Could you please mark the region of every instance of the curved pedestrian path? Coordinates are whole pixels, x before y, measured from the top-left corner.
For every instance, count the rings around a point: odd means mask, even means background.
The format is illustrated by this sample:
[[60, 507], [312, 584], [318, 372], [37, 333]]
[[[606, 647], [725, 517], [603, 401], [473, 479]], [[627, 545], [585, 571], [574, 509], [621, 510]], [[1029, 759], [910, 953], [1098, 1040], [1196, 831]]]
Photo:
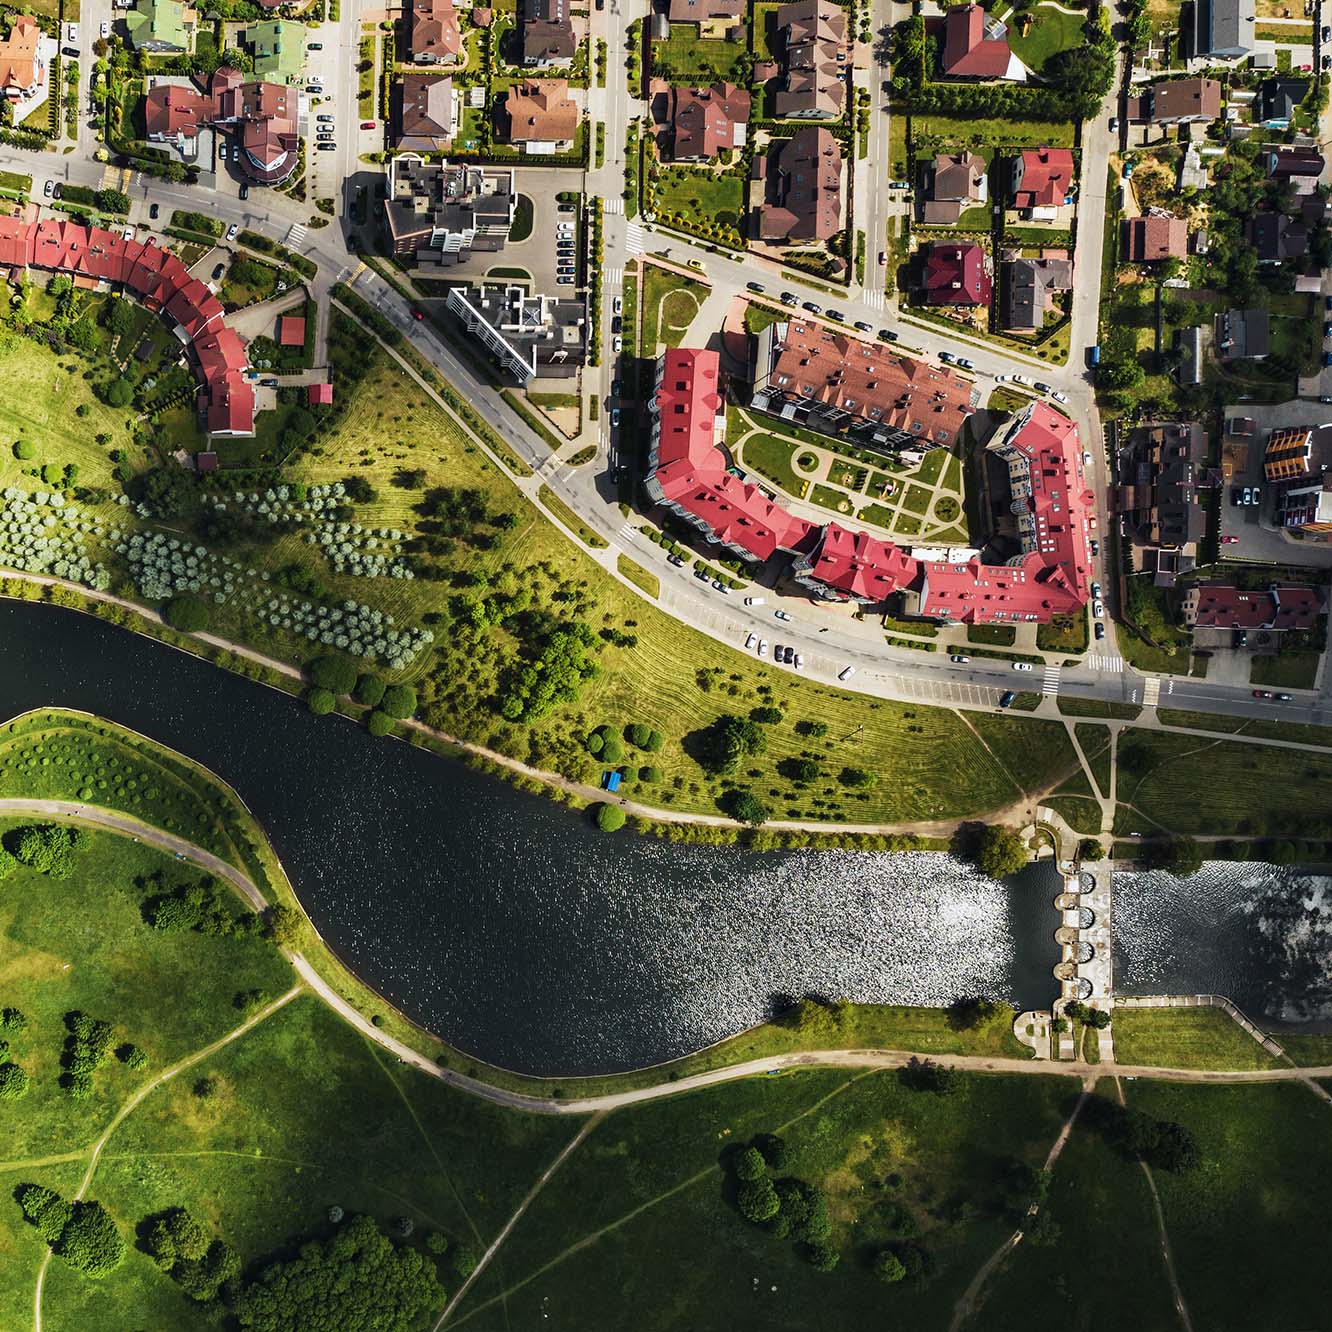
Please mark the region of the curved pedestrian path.
[[[1314, 1086], [1314, 1079], [1332, 1078], [1332, 1065], [1235, 1071], [1187, 1069], [1116, 1063], [1030, 1061], [1013, 1057], [943, 1054], [877, 1049], [815, 1050], [770, 1055], [640, 1087], [594, 1096], [556, 1100], [499, 1087], [444, 1067], [377, 1027], [334, 989], [299, 951], [285, 953], [304, 984], [343, 1019], [369, 1039], [392, 1053], [399, 1061], [457, 1089], [505, 1107], [539, 1114], [579, 1115], [616, 1109], [753, 1076], [814, 1067], [835, 1067], [866, 1070], [901, 1068], [913, 1059], [927, 1057], [938, 1064], [970, 1072], [1085, 1078], [1116, 1075], [1197, 1084], [1222, 1084], [1295, 1081]], [[79, 802], [44, 799], [0, 798], [0, 816], [26, 815], [61, 818], [124, 835], [161, 848], [228, 881], [256, 911], [269, 904], [251, 877], [208, 851], [181, 838], [117, 812]]]

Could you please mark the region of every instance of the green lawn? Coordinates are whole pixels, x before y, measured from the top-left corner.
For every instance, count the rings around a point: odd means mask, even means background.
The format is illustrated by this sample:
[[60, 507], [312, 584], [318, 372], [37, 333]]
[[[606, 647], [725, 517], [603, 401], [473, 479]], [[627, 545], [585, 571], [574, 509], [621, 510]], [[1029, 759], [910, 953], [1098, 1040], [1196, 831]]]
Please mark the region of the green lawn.
[[1157, 708], [1158, 719], [1163, 725], [1192, 729], [1253, 736], [1268, 739], [1284, 740], [1332, 748], [1332, 728], [1310, 724], [1222, 716], [1218, 714], [1173, 709]]
[[853, 507], [851, 499], [842, 491], [820, 484], [814, 484], [809, 495], [812, 503], [834, 514], [846, 515], [851, 513]]
[[967, 626], [966, 635], [968, 641], [972, 643], [1006, 647], [1014, 644], [1016, 640], [1016, 629], [1010, 625], [996, 625], [975, 624]]
[[1142, 711], [1140, 705], [1096, 700], [1081, 700], [1060, 695], [1058, 699], [1058, 708], [1061, 714], [1076, 717], [1089, 717], [1122, 720], [1135, 720]]
[[745, 210], [746, 182], [744, 177], [731, 173], [719, 175], [705, 169], [663, 166], [657, 184], [657, 212], [662, 221], [694, 231], [702, 221], [719, 222], [736, 229], [736, 244], [740, 242], [740, 227]]
[[1067, 653], [1081, 653], [1087, 650], [1089, 639], [1089, 619], [1085, 606], [1080, 613], [1055, 617], [1048, 623], [1039, 625], [1037, 632], [1037, 646], [1040, 651]]
[[660, 591], [659, 579], [656, 575], [643, 568], [623, 553], [617, 556], [617, 567], [620, 573], [653, 598], [658, 598]]
[[1102, 814], [1100, 805], [1093, 798], [1063, 794], [1055, 794], [1044, 798], [1043, 803], [1054, 809], [1075, 832], [1089, 836], [1097, 836], [1102, 830]]
[[1166, 1067], [1244, 1070], [1277, 1067], [1283, 1062], [1272, 1057], [1223, 1010], [1210, 1008], [1116, 1008], [1112, 1019], [1116, 1060], [1122, 1063], [1152, 1065]]
[[1085, 15], [1068, 13], [1052, 4], [1039, 4], [1027, 12], [1032, 21], [1024, 36], [1021, 30], [1021, 21], [1010, 15], [1008, 37], [1009, 46], [1028, 68], [1039, 75], [1047, 61], [1057, 53], [1085, 45]]
[[[741, 465], [752, 469], [776, 484], [795, 498], [804, 498], [809, 483], [797, 475], [792, 466], [792, 457], [800, 445], [784, 438], [764, 433], [755, 433], [746, 440], [740, 452]], [[740, 414], [733, 408], [727, 426], [732, 425]], [[743, 425], [736, 431], [737, 437], [749, 427]]]
[[[492, 1280], [478, 1284], [450, 1324], [474, 1332], [563, 1323], [587, 1332], [609, 1332], [629, 1326], [708, 1332], [762, 1326], [818, 1331], [883, 1326], [942, 1327], [958, 1295], [1005, 1232], [1003, 1178], [1014, 1161], [1038, 1165], [1058, 1130], [1070, 1084], [1061, 1079], [968, 1078], [955, 1095], [942, 1098], [906, 1090], [893, 1073], [812, 1070], [702, 1092], [606, 1120], [537, 1199], [508, 1240]], [[787, 1145], [781, 1172], [825, 1189], [832, 1225], [831, 1245], [843, 1255], [835, 1272], [819, 1274], [799, 1257], [796, 1247], [741, 1219], [718, 1156], [761, 1132], [777, 1132]], [[931, 1279], [885, 1288], [868, 1271], [873, 1254], [912, 1235], [933, 1261]]]
[[1110, 787], [1112, 751], [1110, 733], [1107, 728], [1088, 723], [1075, 724], [1075, 732], [1101, 794], [1107, 798], [1110, 794]]
[[993, 714], [973, 713], [967, 719], [1002, 762], [1006, 768], [1029, 794], [1054, 786], [1080, 768], [1077, 758], [1064, 726], [1060, 722], [1027, 720]]
[[1056, 147], [1073, 147], [1075, 128], [1072, 122], [1057, 122], [1015, 121], [1000, 119], [957, 119], [944, 115], [926, 114], [913, 116], [911, 122], [913, 138], [918, 145], [924, 140], [935, 140], [962, 148], [980, 149], [1035, 144]]
[[648, 265], [645, 270], [642, 321], [644, 346], [641, 355], [653, 359], [659, 347], [680, 347], [710, 288], [705, 284], [653, 265]]
[[652, 43], [651, 54], [653, 72], [660, 70], [660, 76], [675, 84], [692, 84], [696, 82], [736, 81], [737, 67], [746, 55], [745, 43], [713, 39], [699, 39], [696, 24], [671, 24], [669, 39]]
[[1250, 681], [1253, 685], [1283, 689], [1313, 689], [1316, 685], [1320, 654], [1315, 651], [1285, 651], [1273, 656], [1259, 656], [1251, 659]]
[[908, 484], [901, 501], [901, 507], [910, 513], [923, 516], [928, 510], [931, 497], [930, 493], [925, 487], [914, 484]]
[[1327, 1183], [1332, 1177], [1331, 1109], [1302, 1087], [1288, 1084], [1234, 1087], [1192, 1086], [1139, 1081], [1126, 1088], [1130, 1106], [1184, 1125], [1196, 1136], [1204, 1165], [1180, 1176], [1157, 1170], [1155, 1177], [1182, 1291], [1195, 1328], [1218, 1332], [1252, 1332], [1275, 1327], [1316, 1327], [1332, 1304], [1332, 1270], [1324, 1259]]

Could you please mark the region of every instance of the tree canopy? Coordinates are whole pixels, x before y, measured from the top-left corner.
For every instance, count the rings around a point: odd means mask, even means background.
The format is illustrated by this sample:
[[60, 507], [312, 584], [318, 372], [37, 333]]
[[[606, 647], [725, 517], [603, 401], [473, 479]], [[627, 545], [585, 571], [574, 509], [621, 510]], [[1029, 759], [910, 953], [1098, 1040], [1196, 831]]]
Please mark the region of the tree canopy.
[[976, 851], [976, 866], [988, 877], [998, 879], [1017, 872], [1024, 868], [1028, 862], [1028, 851], [1020, 835], [1014, 830], [997, 825], [987, 825], [979, 834]]

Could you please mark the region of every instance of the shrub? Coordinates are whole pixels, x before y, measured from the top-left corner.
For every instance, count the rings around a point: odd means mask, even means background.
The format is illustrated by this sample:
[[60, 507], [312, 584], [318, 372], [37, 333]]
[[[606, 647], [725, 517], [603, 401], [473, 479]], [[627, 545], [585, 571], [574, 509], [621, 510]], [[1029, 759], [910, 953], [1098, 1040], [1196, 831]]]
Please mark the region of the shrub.
[[652, 731], [642, 723], [635, 722], [628, 725], [624, 728], [624, 738], [630, 743], [639, 748], [646, 748]]
[[394, 730], [394, 720], [389, 714], [379, 709], [375, 709], [369, 715], [366, 722], [367, 729], [372, 736], [381, 737], [389, 735]]
[[663, 774], [661, 769], [657, 767], [649, 765], [644, 767], [639, 770], [638, 777], [641, 782], [653, 784], [660, 783], [663, 779]]
[[408, 685], [391, 685], [385, 690], [380, 706], [389, 717], [403, 719], [410, 717], [415, 713], [417, 706], [417, 698], [415, 690]]
[[639, 769], [632, 765], [622, 765], [620, 771], [622, 782], [629, 783], [636, 782], [639, 778]]
[[603, 744], [601, 752], [601, 758], [607, 765], [614, 765], [619, 763], [623, 756], [623, 747], [618, 737], [613, 735], [603, 736]]
[[596, 816], [597, 826], [604, 832], [615, 832], [624, 826], [626, 819], [623, 811], [619, 806], [602, 803], [598, 808]]
[[892, 1251], [885, 1249], [878, 1254], [874, 1262], [874, 1274], [876, 1278], [887, 1284], [899, 1282], [906, 1276], [906, 1270], [901, 1261]]
[[29, 1080], [23, 1068], [13, 1063], [0, 1064], [0, 1100], [14, 1100], [24, 1095], [29, 1088]]
[[357, 702], [369, 707], [377, 707], [383, 699], [386, 691], [385, 682], [376, 675], [367, 673], [360, 676], [357, 681], [354, 692], [354, 697]]
[[172, 598], [163, 608], [163, 617], [170, 626], [181, 632], [194, 633], [205, 630], [208, 626], [210, 618], [209, 608], [202, 598], [192, 593], [181, 593]]
[[137, 1071], [145, 1069], [148, 1064], [148, 1057], [140, 1047], [131, 1043], [124, 1043], [116, 1051], [118, 1060], [130, 1068]]
[[17, 441], [13, 446], [13, 454], [15, 458], [21, 461], [27, 461], [32, 459], [35, 455], [35, 451], [34, 447], [29, 441]]
[[836, 1268], [840, 1260], [840, 1253], [826, 1243], [818, 1242], [807, 1245], [805, 1249], [805, 1256], [810, 1265], [820, 1272], [830, 1272]]
[[657, 752], [662, 748], [663, 740], [661, 733], [655, 730], [651, 730], [643, 747], [649, 752]]
[[765, 1176], [767, 1167], [764, 1157], [756, 1147], [750, 1145], [738, 1153], [733, 1162], [733, 1172], [738, 1181], [745, 1182], [757, 1180]]
[[21, 1032], [27, 1030], [29, 1023], [25, 1014], [20, 1010], [14, 1007], [5, 1007], [0, 1013], [0, 1029], [16, 1031]]
[[754, 722], [762, 724], [775, 725], [780, 724], [783, 719], [783, 714], [780, 709], [774, 706], [766, 705], [753, 708], [750, 713], [750, 719]]
[[314, 684], [336, 695], [350, 694], [357, 683], [357, 673], [353, 665], [345, 658], [329, 654], [315, 658], [310, 664], [309, 670], [310, 677]]
[[742, 1183], [737, 1192], [737, 1206], [742, 1216], [754, 1224], [760, 1224], [776, 1216], [781, 1206], [779, 1198], [771, 1180], [764, 1175], [762, 1178]]
[[316, 715], [327, 715], [334, 710], [336, 700], [334, 694], [326, 688], [314, 687], [307, 692], [306, 699], [310, 711]]
[[587, 736], [586, 743], [586, 747], [589, 752], [594, 755], [598, 755], [603, 751], [604, 741], [602, 734], [598, 731], [594, 731]]

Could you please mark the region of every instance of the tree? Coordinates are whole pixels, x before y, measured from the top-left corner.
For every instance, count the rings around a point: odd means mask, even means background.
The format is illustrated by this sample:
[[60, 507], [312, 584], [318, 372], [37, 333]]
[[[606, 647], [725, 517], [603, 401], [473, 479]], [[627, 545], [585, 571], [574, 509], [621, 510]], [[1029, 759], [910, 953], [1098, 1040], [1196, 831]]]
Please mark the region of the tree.
[[1146, 849], [1146, 859], [1151, 866], [1169, 873], [1177, 878], [1185, 878], [1197, 873], [1201, 868], [1203, 861], [1202, 847], [1191, 838], [1176, 838], [1162, 843], [1149, 843]]
[[981, 830], [976, 850], [976, 864], [978, 869], [989, 878], [999, 879], [1018, 872], [1028, 864], [1028, 851], [1019, 834], [1013, 830], [999, 825], [987, 825]]
[[377, 493], [371, 484], [363, 475], [353, 474], [344, 478], [343, 483], [347, 496], [356, 502], [369, 504], [374, 502], [378, 497]]
[[957, 1068], [914, 1056], [899, 1071], [899, 1078], [903, 1085], [914, 1091], [930, 1092], [939, 1095], [947, 1095], [955, 1092], [960, 1084], [961, 1074]]
[[598, 828], [605, 832], [617, 831], [624, 826], [626, 820], [624, 812], [619, 806], [603, 803], [597, 809], [596, 820]]
[[161, 1269], [169, 1272], [180, 1259], [200, 1259], [205, 1255], [210, 1242], [208, 1232], [182, 1207], [175, 1207], [157, 1217], [149, 1228], [146, 1243], [149, 1254]]
[[19, 862], [8, 850], [0, 845], [0, 882], [4, 881], [17, 869]]
[[635, 722], [626, 726], [623, 733], [626, 741], [641, 749], [646, 749], [651, 733], [650, 728], [641, 722]]
[[1011, 1019], [1012, 1009], [1007, 1005], [984, 996], [960, 996], [947, 1009], [949, 1025], [955, 1030], [974, 1030], [990, 1023], [1002, 1014]]
[[387, 713], [379, 709], [375, 709], [369, 713], [366, 722], [368, 732], [374, 737], [381, 738], [390, 734], [394, 728], [394, 719]]
[[198, 482], [195, 475], [172, 463], [171, 465], [157, 467], [137, 478], [134, 484], [134, 496], [157, 516], [168, 520], [182, 516], [196, 504], [198, 496]]
[[756, 1135], [752, 1144], [758, 1151], [769, 1168], [775, 1171], [783, 1167], [787, 1158], [787, 1150], [785, 1142], [780, 1136], [770, 1133]]
[[171, 598], [163, 608], [163, 617], [170, 626], [181, 632], [196, 633], [207, 629], [210, 619], [209, 607], [201, 597], [191, 593], [181, 593]]
[[27, 1093], [29, 1086], [29, 1079], [24, 1069], [15, 1063], [0, 1063], [0, 1100], [15, 1100]]
[[1102, 860], [1106, 853], [1098, 840], [1086, 838], [1079, 841], [1078, 856], [1081, 861], [1094, 862]]
[[613, 766], [619, 763], [623, 756], [623, 747], [618, 737], [612, 733], [601, 737], [602, 741], [600, 752], [603, 762]]
[[840, 1260], [840, 1253], [826, 1243], [818, 1242], [806, 1246], [805, 1251], [806, 1260], [819, 1272], [830, 1272], [836, 1268]]
[[19, 440], [13, 446], [12, 451], [16, 459], [23, 461], [31, 460], [35, 455], [35, 448], [30, 442], [23, 440]]
[[771, 1219], [777, 1215], [781, 1205], [772, 1181], [766, 1175], [758, 1179], [742, 1183], [737, 1190], [737, 1205], [742, 1217], [754, 1224], [760, 1224]]
[[0, 1010], [0, 1029], [21, 1032], [26, 1031], [29, 1025], [28, 1019], [22, 1011], [12, 1006], [8, 1006]]
[[113, 297], [108, 302], [106, 312], [106, 321], [109, 331], [116, 336], [123, 336], [129, 333], [133, 327], [135, 320], [134, 306], [130, 302], [122, 297]]
[[1029, 1242], [1039, 1247], [1053, 1247], [1059, 1242], [1062, 1232], [1061, 1228], [1051, 1215], [1047, 1208], [1041, 1208], [1024, 1231]]
[[131, 1069], [138, 1071], [145, 1069], [149, 1062], [146, 1053], [139, 1047], [132, 1043], [124, 1043], [116, 1051], [117, 1057], [122, 1063]]
[[792, 780], [799, 783], [808, 784], [818, 779], [821, 771], [818, 764], [815, 760], [807, 758], [796, 758], [787, 761], [783, 768], [783, 774], [788, 776]]
[[370, 673], [359, 675], [353, 695], [357, 702], [369, 707], [377, 707], [383, 698], [386, 690], [385, 682], [377, 675]]
[[119, 1265], [125, 1254], [125, 1244], [111, 1216], [100, 1203], [93, 1201], [79, 1201], [72, 1204], [71, 1213], [55, 1246], [55, 1251], [69, 1263], [89, 1276], [96, 1278], [106, 1275]]
[[760, 798], [751, 791], [737, 788], [723, 794], [718, 803], [729, 816], [738, 821], [756, 827], [762, 825], [770, 816], [770, 809]]
[[892, 1250], [884, 1249], [875, 1257], [873, 1271], [876, 1278], [887, 1285], [899, 1282], [905, 1278], [906, 1270], [902, 1262]]
[[331, 691], [318, 687], [313, 687], [307, 691], [306, 698], [307, 705], [312, 713], [318, 716], [327, 715], [333, 711], [336, 705], [336, 699]]
[[306, 1242], [296, 1258], [272, 1262], [254, 1280], [245, 1282], [237, 1293], [235, 1312], [240, 1327], [255, 1332], [292, 1332], [336, 1325], [340, 1332], [410, 1332], [427, 1312], [443, 1305], [445, 1297], [430, 1259], [415, 1249], [396, 1247], [369, 1216], [360, 1216], [345, 1224], [328, 1239]]
[[355, 668], [350, 661], [343, 657], [331, 654], [325, 654], [314, 659], [308, 666], [310, 677], [314, 684], [336, 695], [350, 694], [357, 683], [358, 676]]
[[414, 689], [407, 685], [398, 684], [387, 687], [380, 705], [383, 711], [393, 718], [404, 719], [413, 715], [417, 707], [417, 697]]
[[742, 759], [763, 753], [767, 746], [767, 738], [760, 724], [753, 719], [724, 714], [705, 732], [705, 741], [700, 760], [704, 766], [719, 775], [727, 775], [737, 770]]
[[839, 779], [842, 784], [853, 789], [868, 789], [874, 786], [877, 781], [877, 775], [870, 771], [855, 767], [844, 767], [839, 775]]
[[1156, 1145], [1150, 1156], [1150, 1164], [1174, 1173], [1195, 1169], [1201, 1160], [1196, 1140], [1190, 1130], [1174, 1121], [1159, 1121]]
[[304, 939], [304, 923], [300, 912], [294, 908], [284, 904], [276, 904], [269, 910], [266, 922], [266, 935], [280, 948], [291, 950], [298, 948]]
[[767, 1168], [765, 1158], [755, 1146], [748, 1146], [737, 1154], [732, 1163], [732, 1169], [737, 1179], [742, 1182], [754, 1181], [765, 1176]]
[[750, 713], [750, 720], [755, 723], [769, 725], [779, 725], [783, 719], [783, 714], [779, 707], [764, 705], [753, 708]]
[[86, 845], [87, 835], [80, 829], [56, 825], [31, 825], [18, 830], [11, 841], [12, 853], [18, 861], [37, 871], [57, 880], [67, 879], [74, 870], [74, 853]]

